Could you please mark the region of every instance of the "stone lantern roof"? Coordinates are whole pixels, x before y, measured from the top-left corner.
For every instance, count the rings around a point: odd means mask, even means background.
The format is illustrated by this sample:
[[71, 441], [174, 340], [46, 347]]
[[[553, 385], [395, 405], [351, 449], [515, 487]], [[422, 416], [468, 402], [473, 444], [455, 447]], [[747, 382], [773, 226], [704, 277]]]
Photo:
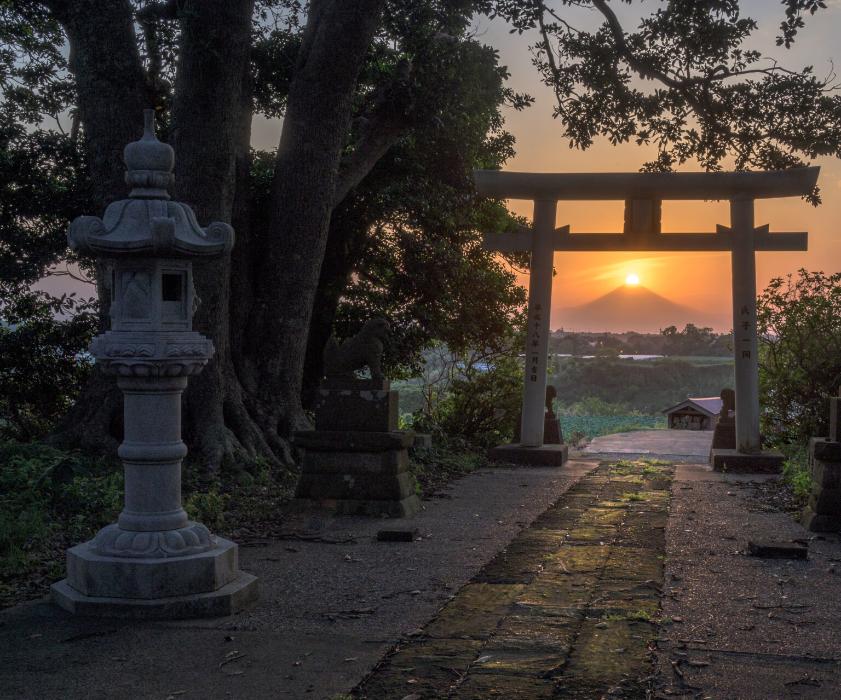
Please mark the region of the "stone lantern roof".
[[111, 257], [133, 256], [156, 257], [202, 257], [226, 254], [233, 248], [234, 232], [231, 226], [222, 222], [215, 222], [203, 229], [198, 225], [194, 212], [187, 204], [171, 200], [167, 189], [173, 182], [174, 152], [170, 145], [158, 141], [154, 132], [154, 111], [148, 108], [144, 113], [144, 133], [140, 140], [128, 144], [124, 150], [124, 160], [127, 167], [125, 179], [132, 188], [128, 198], [114, 202], [107, 207], [103, 217], [81, 216], [73, 221], [68, 232], [68, 243], [73, 250]]

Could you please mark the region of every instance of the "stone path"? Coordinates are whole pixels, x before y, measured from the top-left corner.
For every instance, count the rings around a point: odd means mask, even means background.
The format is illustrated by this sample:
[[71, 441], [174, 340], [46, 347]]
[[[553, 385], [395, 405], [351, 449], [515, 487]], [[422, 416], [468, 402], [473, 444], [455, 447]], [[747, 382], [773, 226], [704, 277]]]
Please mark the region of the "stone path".
[[659, 612], [671, 467], [638, 462], [603, 465], [575, 485], [491, 561], [411, 640], [398, 645], [376, 670], [356, 689], [356, 696], [379, 700], [406, 698], [533, 699], [558, 697], [597, 698], [606, 692], [644, 699], [651, 672], [650, 646], [658, 634], [654, 623]]
[[613, 457], [618, 458], [644, 457], [649, 456], [679, 462], [697, 462], [704, 463], [708, 461], [713, 435], [713, 431], [671, 430], [644, 430], [613, 434], [594, 438], [580, 453], [582, 457], [592, 459]]

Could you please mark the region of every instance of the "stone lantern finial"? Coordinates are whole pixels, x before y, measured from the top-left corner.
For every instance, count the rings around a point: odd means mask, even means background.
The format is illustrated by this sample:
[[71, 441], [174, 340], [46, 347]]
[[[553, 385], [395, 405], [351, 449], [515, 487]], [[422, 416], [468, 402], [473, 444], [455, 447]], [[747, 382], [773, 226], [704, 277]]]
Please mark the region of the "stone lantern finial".
[[145, 109], [144, 114], [144, 132], [142, 138], [125, 146], [123, 156], [127, 169], [124, 181], [133, 188], [128, 196], [135, 198], [169, 199], [168, 187], [174, 183], [173, 171], [175, 158], [174, 151], [171, 146], [158, 140], [154, 130], [154, 109]]

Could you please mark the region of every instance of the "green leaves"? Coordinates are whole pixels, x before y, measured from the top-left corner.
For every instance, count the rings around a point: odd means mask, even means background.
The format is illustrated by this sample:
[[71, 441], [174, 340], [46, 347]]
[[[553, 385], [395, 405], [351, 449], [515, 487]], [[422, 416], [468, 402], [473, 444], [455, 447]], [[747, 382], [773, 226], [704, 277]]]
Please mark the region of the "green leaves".
[[773, 443], [805, 444], [810, 437], [825, 435], [828, 418], [827, 397], [836, 395], [841, 383], [841, 273], [827, 274], [800, 269], [799, 274], [773, 280], [758, 298], [757, 318], [760, 342], [760, 399], [763, 434]]

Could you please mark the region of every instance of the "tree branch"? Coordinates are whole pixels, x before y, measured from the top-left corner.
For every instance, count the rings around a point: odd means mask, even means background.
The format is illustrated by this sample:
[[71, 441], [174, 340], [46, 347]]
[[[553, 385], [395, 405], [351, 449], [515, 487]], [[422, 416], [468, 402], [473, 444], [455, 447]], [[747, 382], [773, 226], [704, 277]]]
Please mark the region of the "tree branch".
[[377, 92], [373, 99], [374, 104], [370, 112], [370, 117], [362, 117], [362, 131], [359, 141], [351, 154], [341, 163], [333, 199], [333, 207], [337, 206], [367, 175], [390, 148], [411, 127], [411, 112], [414, 102], [414, 97], [410, 82], [411, 66], [408, 61], [403, 61], [398, 65], [396, 78], [387, 86]]

